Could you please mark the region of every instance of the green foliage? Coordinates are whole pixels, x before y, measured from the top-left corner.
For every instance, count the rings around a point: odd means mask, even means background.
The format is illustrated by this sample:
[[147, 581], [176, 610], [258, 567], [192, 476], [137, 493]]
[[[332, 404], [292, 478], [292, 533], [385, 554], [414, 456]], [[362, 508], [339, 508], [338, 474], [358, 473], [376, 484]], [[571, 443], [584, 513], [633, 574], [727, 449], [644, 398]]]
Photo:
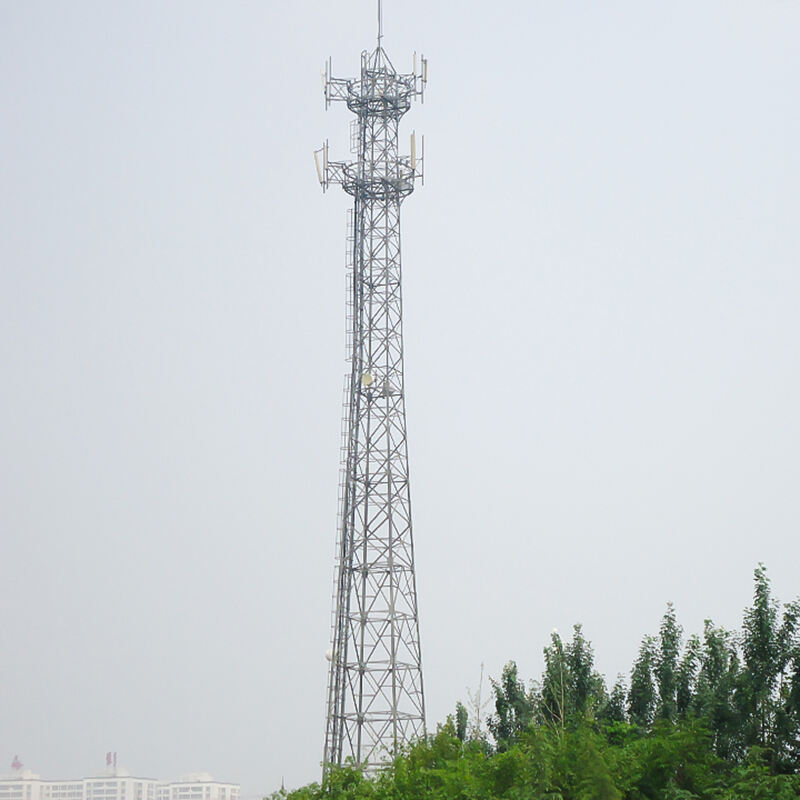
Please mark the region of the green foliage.
[[575, 624], [572, 640], [565, 645], [557, 631], [552, 632], [550, 645], [544, 648], [545, 671], [542, 677], [539, 689], [533, 698], [538, 717], [547, 724], [560, 728], [577, 725], [586, 719], [601, 716], [608, 702], [602, 677], [594, 670], [594, 655], [591, 643], [584, 637], [581, 625]]
[[515, 662], [511, 661], [505, 665], [500, 682], [492, 680], [492, 685], [495, 695], [495, 704], [496, 714], [491, 717], [488, 722], [489, 729], [497, 742], [500, 750], [505, 749], [516, 741], [517, 734], [527, 728], [533, 718], [533, 702], [531, 696], [517, 677], [517, 666]]
[[594, 653], [591, 643], [584, 638], [581, 624], [576, 624], [573, 629], [573, 637], [566, 649], [567, 662], [569, 669], [569, 702], [568, 715], [570, 719], [579, 720], [587, 715], [591, 716], [606, 703], [606, 693], [603, 678], [594, 668]]
[[771, 597], [770, 586], [763, 565], [759, 565], [755, 572], [755, 585], [753, 606], [745, 611], [742, 649], [747, 670], [742, 684], [744, 704], [747, 715], [746, 744], [769, 747], [774, 711], [772, 701], [780, 666], [781, 656], [778, 634], [778, 605]]
[[469, 713], [462, 703], [433, 736], [414, 743], [371, 778], [352, 765], [331, 771], [322, 783], [272, 795], [270, 800], [799, 800], [800, 789], [800, 602], [780, 606], [772, 597], [764, 566], [755, 569], [753, 605], [746, 610], [740, 638], [706, 619], [702, 636], [690, 636], [682, 648], [682, 632], [671, 604], [667, 606], [657, 637], [645, 636], [631, 672], [629, 689], [620, 676], [609, 693], [594, 666], [594, 650], [578, 624], [566, 644], [555, 630], [544, 650], [544, 671], [540, 681], [527, 691], [513, 660], [506, 664], [499, 681], [492, 681], [495, 711], [487, 723], [495, 744], [489, 744], [480, 729], [480, 686]]
[[800, 736], [800, 719], [797, 713], [796, 695], [792, 692], [797, 683], [798, 620], [800, 616], [800, 607], [797, 602], [786, 605], [781, 616], [779, 604], [772, 598], [770, 584], [763, 564], [755, 570], [755, 581], [753, 606], [745, 610], [742, 641], [742, 649], [745, 668], [741, 675], [739, 694], [744, 749], [760, 748], [769, 754], [768, 761], [772, 773], [789, 771], [800, 767], [798, 740]]
[[724, 795], [718, 795], [726, 800], [796, 800], [800, 795], [800, 775], [773, 775], [765, 762], [769, 760], [769, 755], [756, 746], [751, 752], [746, 763], [732, 771]]
[[451, 721], [441, 726], [435, 735], [416, 743], [370, 779], [352, 767], [332, 771], [321, 786], [316, 783], [288, 794], [274, 794], [272, 800], [796, 800], [800, 795], [800, 775], [771, 775], [766, 752], [756, 749], [744, 764], [735, 764], [719, 758], [713, 753], [711, 732], [699, 720], [673, 723], [660, 719], [648, 734], [640, 736], [632, 726], [626, 726], [630, 735], [618, 737], [614, 741], [587, 722], [568, 729], [534, 723], [504, 750], [486, 754], [475, 742], [461, 742]]
[[700, 640], [696, 635], [692, 635], [688, 641], [682, 658], [679, 665], [676, 678], [676, 713], [681, 718], [685, 718], [690, 711], [696, 687], [697, 675], [701, 658], [701, 647]]
[[599, 711], [598, 717], [599, 721], [607, 725], [611, 725], [617, 723], [625, 723], [627, 719], [626, 706], [627, 690], [622, 676], [618, 676], [617, 681]]
[[571, 680], [570, 669], [562, 640], [558, 632], [554, 630], [551, 635], [551, 644], [544, 648], [545, 671], [543, 675], [539, 695], [539, 707], [545, 722], [564, 728], [569, 711], [569, 697]]
[[658, 699], [656, 713], [656, 718], [674, 721], [677, 716], [677, 701], [678, 661], [680, 656], [682, 631], [677, 623], [675, 611], [672, 603], [668, 603], [667, 610], [662, 620], [660, 630], [658, 650], [655, 659], [655, 675], [658, 688]]
[[656, 701], [656, 694], [653, 676], [653, 669], [656, 658], [655, 649], [655, 640], [650, 636], [646, 636], [641, 643], [638, 657], [633, 667], [631, 675], [631, 682], [628, 699], [628, 711], [631, 722], [644, 730], [648, 728], [653, 721], [655, 715]]
[[456, 706], [455, 725], [456, 735], [460, 741], [464, 742], [466, 740], [467, 734], [468, 715], [466, 707], [459, 701]]
[[566, 660], [568, 668], [569, 682], [569, 709], [570, 715], [581, 715], [585, 713], [595, 693], [593, 666], [594, 658], [591, 643], [587, 642], [582, 633], [582, 627], [579, 623], [574, 626], [573, 638], [566, 650]]
[[700, 668], [693, 703], [694, 711], [706, 720], [713, 735], [714, 751], [723, 758], [738, 758], [741, 754], [741, 691], [742, 677], [734, 637], [722, 628], [715, 627], [710, 619], [704, 622], [703, 642], [700, 658]]

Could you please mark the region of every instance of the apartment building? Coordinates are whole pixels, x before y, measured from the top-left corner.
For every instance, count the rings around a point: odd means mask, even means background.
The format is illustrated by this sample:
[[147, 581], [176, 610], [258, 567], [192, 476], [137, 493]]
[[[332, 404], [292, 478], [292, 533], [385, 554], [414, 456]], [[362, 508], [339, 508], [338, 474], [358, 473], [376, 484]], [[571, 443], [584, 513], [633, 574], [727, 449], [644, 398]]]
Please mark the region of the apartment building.
[[132, 776], [125, 770], [115, 768], [100, 776], [69, 780], [47, 780], [28, 770], [19, 772], [0, 779], [0, 800], [240, 800], [240, 785], [216, 781], [206, 773], [193, 774], [175, 781], [164, 781], [156, 779]]

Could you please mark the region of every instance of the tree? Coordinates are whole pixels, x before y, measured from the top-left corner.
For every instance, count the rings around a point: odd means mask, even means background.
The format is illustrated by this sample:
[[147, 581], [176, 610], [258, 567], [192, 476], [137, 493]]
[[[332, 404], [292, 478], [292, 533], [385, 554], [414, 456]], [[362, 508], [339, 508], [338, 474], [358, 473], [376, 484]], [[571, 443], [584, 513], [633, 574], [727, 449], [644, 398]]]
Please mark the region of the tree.
[[518, 680], [517, 667], [515, 661], [509, 661], [503, 669], [500, 682], [491, 680], [495, 695], [495, 706], [496, 712], [488, 722], [489, 728], [497, 743], [499, 750], [507, 749], [516, 739], [518, 733], [526, 729], [532, 720], [533, 712], [533, 705], [530, 697], [521, 681]]
[[550, 645], [544, 648], [545, 670], [541, 680], [537, 701], [540, 715], [544, 721], [561, 729], [568, 725], [578, 725], [587, 715], [591, 717], [603, 707], [606, 701], [606, 693], [603, 678], [594, 668], [594, 655], [591, 643], [584, 637], [581, 624], [573, 626], [573, 638], [565, 645], [557, 631], [552, 632]]
[[791, 674], [788, 683], [785, 706], [790, 723], [788, 734], [786, 738], [786, 757], [788, 765], [796, 772], [800, 770], [800, 645], [796, 645], [792, 651]]
[[780, 604], [772, 597], [770, 584], [764, 565], [760, 563], [754, 573], [754, 594], [753, 605], [745, 611], [742, 639], [742, 647], [745, 666], [741, 682], [741, 706], [743, 713], [745, 746], [764, 748], [769, 754], [770, 769], [774, 773], [791, 769], [797, 762], [797, 740], [800, 733], [800, 721], [796, 713], [792, 692], [793, 672], [796, 668], [798, 644], [798, 622], [800, 618], [800, 603], [787, 603], [780, 618]]
[[466, 741], [467, 733], [468, 714], [466, 708], [460, 701], [456, 703], [455, 724], [456, 737], [462, 742]]
[[599, 720], [607, 725], [627, 722], [626, 702], [628, 691], [623, 677], [619, 674], [615, 683], [610, 693], [607, 697], [598, 715]]
[[657, 718], [674, 721], [677, 715], [676, 689], [677, 685], [678, 662], [681, 646], [682, 630], [677, 622], [673, 604], [669, 602], [660, 627], [658, 649], [655, 661], [655, 675], [657, 683], [659, 697], [656, 712]]
[[696, 688], [697, 674], [699, 668], [701, 649], [700, 640], [696, 635], [692, 635], [687, 642], [683, 656], [678, 667], [676, 682], [676, 710], [679, 718], [685, 718], [690, 711]]
[[770, 584], [763, 564], [759, 564], [754, 574], [754, 598], [752, 607], [745, 610], [743, 629], [743, 652], [746, 671], [744, 678], [744, 705], [747, 715], [747, 744], [767, 747], [770, 743], [773, 711], [773, 695], [780, 670], [781, 650], [778, 632], [778, 604], [771, 596]]
[[605, 689], [602, 677], [594, 669], [594, 654], [591, 642], [587, 641], [583, 635], [581, 624], [576, 624], [573, 628], [573, 636], [572, 640], [565, 649], [566, 656], [568, 684], [567, 717], [583, 717], [591, 707], [599, 705], [605, 699]]
[[707, 720], [711, 732], [715, 753], [724, 758], [739, 758], [742, 753], [741, 717], [741, 681], [740, 668], [735, 639], [731, 633], [720, 627], [716, 627], [711, 620], [705, 620], [698, 675], [693, 706], [696, 713]]
[[569, 664], [563, 643], [558, 633], [555, 629], [551, 634], [551, 644], [544, 648], [545, 671], [542, 677], [540, 696], [540, 707], [544, 720], [563, 729], [566, 724], [571, 680]]
[[646, 636], [641, 643], [638, 657], [633, 667], [631, 675], [631, 682], [628, 697], [628, 710], [631, 723], [644, 730], [648, 729], [653, 722], [656, 704], [656, 693], [653, 678], [653, 668], [655, 660], [655, 640], [650, 636]]

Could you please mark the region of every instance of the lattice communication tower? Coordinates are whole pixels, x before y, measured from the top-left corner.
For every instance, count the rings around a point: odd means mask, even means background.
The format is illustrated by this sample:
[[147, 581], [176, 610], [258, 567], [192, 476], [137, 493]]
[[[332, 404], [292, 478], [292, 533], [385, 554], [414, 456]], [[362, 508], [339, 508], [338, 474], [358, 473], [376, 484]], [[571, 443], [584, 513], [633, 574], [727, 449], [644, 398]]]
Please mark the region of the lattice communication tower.
[[349, 760], [368, 768], [396, 752], [400, 746], [425, 734], [425, 714], [409, 486], [402, 329], [400, 214], [401, 202], [413, 191], [416, 180], [423, 178], [424, 142], [418, 159], [414, 133], [409, 156], [398, 155], [398, 126], [414, 98], [422, 98], [427, 79], [427, 62], [423, 57], [410, 74], [397, 74], [382, 46], [381, 7], [378, 3], [378, 43], [375, 51], [362, 53], [360, 76], [354, 79], [333, 78], [329, 59], [324, 76], [325, 106], [341, 101], [356, 115], [351, 125], [352, 162], [329, 161], [327, 143], [314, 155], [322, 189], [338, 183], [354, 200], [348, 223], [348, 358], [352, 366], [346, 379], [343, 421], [343, 458], [334, 586], [324, 770]]

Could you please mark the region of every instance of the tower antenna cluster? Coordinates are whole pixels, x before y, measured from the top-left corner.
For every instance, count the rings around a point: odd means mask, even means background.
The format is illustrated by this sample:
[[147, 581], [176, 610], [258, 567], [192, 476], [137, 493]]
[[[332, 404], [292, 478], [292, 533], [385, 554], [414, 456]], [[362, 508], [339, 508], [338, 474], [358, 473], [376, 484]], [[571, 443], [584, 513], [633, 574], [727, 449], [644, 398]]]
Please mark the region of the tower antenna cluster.
[[401, 279], [400, 207], [424, 172], [424, 138], [418, 155], [415, 135], [411, 134], [410, 155], [399, 155], [398, 125], [416, 97], [422, 100], [427, 78], [427, 61], [422, 57], [419, 70], [415, 54], [412, 73], [398, 74], [383, 48], [382, 3], [378, 1], [378, 43], [374, 52], [362, 52], [360, 76], [350, 79], [333, 77], [329, 59], [323, 80], [326, 106], [342, 101], [355, 116], [351, 124], [352, 161], [329, 161], [327, 141], [314, 155], [322, 190], [337, 183], [354, 199], [348, 222], [348, 358], [351, 367], [345, 381], [340, 503], [336, 553], [324, 761], [325, 771], [350, 759], [362, 767], [374, 766], [408, 742], [425, 734], [425, 713], [409, 485], [403, 358]]

